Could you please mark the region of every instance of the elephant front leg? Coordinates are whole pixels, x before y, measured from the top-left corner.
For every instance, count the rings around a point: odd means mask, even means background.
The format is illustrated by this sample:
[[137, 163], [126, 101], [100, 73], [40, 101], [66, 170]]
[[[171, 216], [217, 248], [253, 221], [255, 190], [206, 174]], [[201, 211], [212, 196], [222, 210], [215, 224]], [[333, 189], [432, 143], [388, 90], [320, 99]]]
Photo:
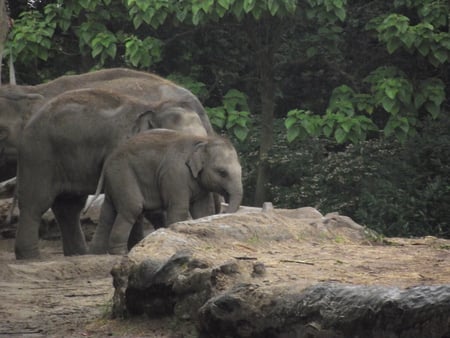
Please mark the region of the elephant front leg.
[[208, 193], [194, 201], [191, 205], [190, 207], [190, 211], [193, 219], [195, 219], [212, 215], [216, 214], [216, 199], [213, 193]]
[[190, 218], [189, 207], [189, 200], [190, 199], [186, 198], [174, 203], [175, 202], [170, 203], [168, 207], [167, 208], [167, 225], [170, 225], [174, 223], [187, 220]]
[[[26, 259], [39, 258], [40, 254], [39, 249], [39, 230], [41, 218], [44, 212], [50, 208], [52, 202], [52, 198], [51, 194], [35, 194], [30, 188], [20, 193], [18, 201], [20, 211], [20, 215], [16, 233], [15, 250], [16, 259]], [[23, 183], [26, 180], [22, 180]], [[43, 191], [44, 189], [38, 191]]]
[[59, 225], [61, 232], [63, 244], [63, 251], [65, 256], [78, 255], [82, 255], [87, 253], [87, 247], [84, 234], [81, 228], [80, 219], [80, 214], [86, 202], [87, 196], [58, 196], [53, 203], [52, 210]]
[[26, 209], [22, 209], [20, 215], [19, 222], [17, 227], [15, 245], [15, 251], [16, 259], [27, 259], [38, 258], [40, 257], [39, 246], [39, 233], [40, 219], [42, 214], [39, 212], [35, 212]]

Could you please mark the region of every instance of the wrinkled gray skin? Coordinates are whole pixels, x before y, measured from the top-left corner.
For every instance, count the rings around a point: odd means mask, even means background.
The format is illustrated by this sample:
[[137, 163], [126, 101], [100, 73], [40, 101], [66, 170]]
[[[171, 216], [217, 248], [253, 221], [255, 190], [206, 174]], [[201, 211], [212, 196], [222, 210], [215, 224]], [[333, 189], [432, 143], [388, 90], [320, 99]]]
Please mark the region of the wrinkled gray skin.
[[205, 137], [189, 135], [182, 132], [161, 129], [140, 133], [115, 149], [105, 162], [101, 178], [97, 190], [97, 195], [104, 184], [105, 197], [98, 226], [90, 247], [90, 253], [101, 254], [108, 252], [112, 254], [123, 254], [127, 252], [127, 241], [133, 225], [145, 211], [166, 211], [167, 225], [188, 219], [190, 214], [194, 219], [211, 214], [209, 210], [205, 210], [204, 198], [208, 199], [208, 192], [217, 192], [229, 201], [227, 212], [234, 212], [239, 208], [243, 193], [241, 175], [241, 168], [237, 154], [230, 142], [220, 137]]
[[94, 193], [100, 176], [104, 161], [114, 148], [136, 133], [152, 128], [168, 128], [184, 130], [197, 135], [206, 135], [206, 131], [196, 113], [186, 109], [165, 104], [153, 104], [114, 92], [97, 89], [82, 89], [63, 93], [48, 101], [31, 118], [23, 130], [19, 143], [18, 188], [18, 199], [20, 214], [15, 246], [16, 258], [21, 259], [39, 257], [38, 232], [41, 215], [51, 207], [61, 229], [64, 255], [86, 254], [87, 248], [79, 221], [79, 216], [88, 195]]
[[[122, 68], [112, 68], [79, 75], [62, 76], [52, 81], [34, 86], [4, 85], [0, 86], [0, 153], [4, 155], [0, 162], [5, 162], [14, 166], [17, 159], [17, 148], [23, 128], [28, 120], [44, 104], [50, 99], [66, 91], [84, 88], [99, 88], [117, 91], [122, 94], [127, 94], [145, 101], [154, 105], [164, 105], [168, 108], [176, 107], [197, 113], [207, 133], [211, 135], [214, 133], [206, 113], [201, 103], [191, 92], [167, 80], [153, 74]], [[0, 170], [0, 181], [10, 178], [14, 170], [4, 170]]]

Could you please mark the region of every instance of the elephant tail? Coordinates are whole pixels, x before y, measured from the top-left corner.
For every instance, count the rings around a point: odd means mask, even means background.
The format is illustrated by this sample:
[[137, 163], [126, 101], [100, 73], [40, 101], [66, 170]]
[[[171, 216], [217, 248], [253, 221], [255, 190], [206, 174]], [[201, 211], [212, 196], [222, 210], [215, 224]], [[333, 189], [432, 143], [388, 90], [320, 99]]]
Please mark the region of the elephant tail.
[[95, 201], [99, 196], [102, 190], [104, 181], [104, 170], [102, 170], [101, 173], [97, 187], [96, 191], [94, 196], [90, 196], [90, 201], [89, 199], [87, 203], [83, 210], [83, 214], [86, 214]]

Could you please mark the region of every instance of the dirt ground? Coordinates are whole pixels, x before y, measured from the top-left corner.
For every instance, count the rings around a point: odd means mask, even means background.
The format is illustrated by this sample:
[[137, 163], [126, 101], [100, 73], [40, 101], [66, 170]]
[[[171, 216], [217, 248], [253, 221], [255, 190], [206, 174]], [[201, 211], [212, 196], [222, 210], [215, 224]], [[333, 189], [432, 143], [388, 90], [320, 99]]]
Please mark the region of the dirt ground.
[[187, 337], [186, 333], [193, 331], [188, 322], [183, 326], [168, 319], [150, 320], [144, 317], [126, 320], [111, 320], [110, 315], [113, 287], [110, 272], [112, 266], [120, 257], [107, 255], [95, 256], [64, 257], [59, 240], [41, 240], [42, 259], [33, 261], [15, 261], [13, 249], [14, 243], [13, 239], [0, 239], [0, 337], [105, 337], [109, 336], [124, 337]]
[[[144, 317], [125, 320], [110, 318], [111, 298], [114, 291], [110, 274], [111, 267], [122, 257], [105, 255], [97, 256], [64, 257], [58, 235], [48, 236], [40, 242], [42, 259], [34, 261], [16, 261], [14, 255], [14, 240], [10, 238], [11, 232], [3, 229], [0, 241], [0, 337], [157, 337], [196, 337], [195, 328], [188, 322], [181, 323], [167, 318], [151, 319]], [[340, 234], [332, 238], [312, 238], [312, 233], [274, 248], [258, 248], [257, 243], [235, 244], [250, 255], [258, 253], [258, 257], [266, 260], [268, 268], [275, 266], [280, 278], [287, 280], [334, 281], [345, 283], [353, 283], [407, 286], [450, 283], [450, 241], [430, 237], [418, 239], [389, 239], [383, 246], [352, 241], [350, 237]], [[274, 254], [283, 256], [285, 249], [287, 258], [274, 260]], [[252, 215], [246, 218], [246, 225], [252, 222]], [[254, 227], [262, 221], [256, 217]], [[262, 258], [263, 251], [267, 251], [269, 256]]]

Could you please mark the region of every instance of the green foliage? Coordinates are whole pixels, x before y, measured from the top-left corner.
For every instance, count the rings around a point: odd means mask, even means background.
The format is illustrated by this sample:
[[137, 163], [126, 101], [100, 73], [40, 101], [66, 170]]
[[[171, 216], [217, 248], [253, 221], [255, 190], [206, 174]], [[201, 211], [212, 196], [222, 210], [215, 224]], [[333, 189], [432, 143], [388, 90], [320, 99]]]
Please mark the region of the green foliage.
[[218, 128], [232, 131], [239, 141], [243, 141], [247, 138], [249, 131], [250, 114], [247, 101], [247, 98], [245, 94], [235, 89], [230, 89], [223, 97], [222, 102], [222, 106], [211, 108], [207, 108], [208, 114], [212, 124]]
[[193, 77], [189, 76], [185, 76], [179, 73], [171, 73], [167, 78], [172, 81], [188, 89], [196, 96], [201, 99], [204, 99], [209, 95], [208, 90], [205, 83], [195, 80]]
[[420, 2], [402, 1], [395, 1], [396, 7], [405, 6], [414, 8], [422, 21], [412, 26], [408, 17], [402, 14], [394, 13], [388, 14], [384, 17], [378, 17], [374, 19], [369, 23], [368, 28], [376, 30], [380, 41], [386, 44], [387, 51], [392, 54], [401, 48], [411, 53], [417, 52], [428, 60], [434, 67], [438, 67], [450, 60], [450, 32], [448, 32], [450, 4], [444, 1], [434, 1], [428, 0]]
[[100, 62], [103, 66], [107, 57], [114, 59], [116, 55], [117, 49], [117, 39], [115, 35], [111, 32], [107, 31], [104, 31], [99, 33], [91, 40], [90, 45], [92, 49], [91, 53], [93, 58], [100, 56]]
[[336, 88], [331, 96], [328, 108], [323, 116], [315, 115], [311, 111], [295, 110], [288, 112], [285, 124], [287, 131], [287, 137], [289, 142], [293, 141], [298, 137], [302, 140], [308, 136], [313, 137], [323, 136], [328, 137], [333, 136], [337, 143], [341, 143], [348, 142], [357, 143], [365, 139], [368, 132], [376, 131], [377, 127], [368, 116], [355, 114], [358, 110], [363, 111], [372, 111], [371, 98], [367, 95], [356, 95], [350, 87], [344, 85]]
[[139, 39], [137, 36], [133, 35], [125, 39], [125, 58], [127, 62], [134, 67], [141, 68], [147, 68], [151, 65], [161, 61], [162, 57], [162, 44], [160, 40], [151, 37], [147, 37], [143, 40]]
[[34, 11], [20, 13], [19, 19], [16, 20], [12, 33], [12, 37], [7, 46], [11, 54], [11, 50], [15, 59], [25, 63], [32, 62], [36, 59], [47, 60], [51, 52], [52, 40], [55, 30], [56, 24], [49, 19], [43, 16], [40, 12]]
[[[140, 0], [127, 0], [126, 4], [128, 8], [129, 14], [133, 19], [133, 24], [136, 29], [140, 27], [144, 23], [150, 25], [155, 29], [162, 25], [168, 17], [174, 18], [177, 23], [189, 23], [196, 26], [210, 21], [216, 22], [222, 18], [227, 14], [232, 14], [236, 19], [241, 20], [248, 14], [258, 20], [265, 14], [282, 17], [293, 14], [297, 7], [296, 0], [199, 0], [181, 1], [173, 3], [162, 0], [149, 2]], [[342, 2], [342, 0], [336, 0], [333, 2]]]
[[[441, 116], [436, 120], [428, 118], [420, 134], [414, 135], [403, 143], [384, 139], [373, 139], [338, 147], [332, 141], [322, 138], [297, 139], [289, 144], [284, 138], [278, 138], [270, 155], [270, 197], [277, 207], [294, 208], [301, 206], [312, 206], [317, 208], [323, 213], [337, 211], [352, 218], [356, 221], [388, 236], [413, 236], [434, 235], [450, 238], [450, 211], [448, 207], [450, 200], [450, 136], [448, 132], [450, 120], [447, 116]], [[254, 147], [247, 143], [237, 145], [239, 150], [250, 155], [242, 162], [248, 173], [253, 173], [252, 162]], [[255, 179], [251, 176], [246, 176], [244, 182], [245, 188], [251, 190]], [[252, 137], [248, 142], [257, 142]], [[279, 125], [277, 132], [282, 131]]]
[[323, 120], [317, 115], [312, 114], [312, 112], [303, 110], [294, 109], [287, 113], [287, 117], [285, 121], [285, 126], [287, 130], [287, 140], [291, 142], [298, 138], [302, 140], [309, 136], [318, 136], [320, 133], [323, 124]]
[[[230, 89], [222, 98], [222, 105], [214, 107], [206, 107], [207, 112], [212, 125], [218, 129], [223, 131], [226, 130], [232, 132], [237, 139], [242, 142], [247, 138], [249, 132], [250, 114], [246, 95], [242, 92], [235, 89]], [[190, 77], [179, 74], [172, 74], [167, 78], [188, 89], [195, 95], [200, 98], [205, 98], [209, 95], [205, 84]]]
[[379, 127], [369, 117], [376, 110], [382, 109], [389, 116], [385, 125], [381, 127], [386, 137], [394, 137], [403, 142], [410, 136], [415, 134], [418, 120], [422, 112], [430, 115], [435, 119], [441, 114], [441, 106], [445, 99], [445, 86], [441, 79], [435, 78], [429, 78], [419, 81], [415, 84], [406, 78], [405, 74], [395, 67], [380, 67], [364, 79], [370, 86], [370, 93], [355, 93], [353, 89], [345, 85], [339, 86], [333, 90], [326, 113], [321, 118], [309, 111], [295, 110], [288, 112], [286, 122], [287, 136], [290, 143], [298, 137], [303, 140], [306, 136], [315, 137], [321, 135], [328, 137], [333, 136], [338, 143], [350, 142], [355, 143], [365, 139], [368, 133], [377, 131]]

